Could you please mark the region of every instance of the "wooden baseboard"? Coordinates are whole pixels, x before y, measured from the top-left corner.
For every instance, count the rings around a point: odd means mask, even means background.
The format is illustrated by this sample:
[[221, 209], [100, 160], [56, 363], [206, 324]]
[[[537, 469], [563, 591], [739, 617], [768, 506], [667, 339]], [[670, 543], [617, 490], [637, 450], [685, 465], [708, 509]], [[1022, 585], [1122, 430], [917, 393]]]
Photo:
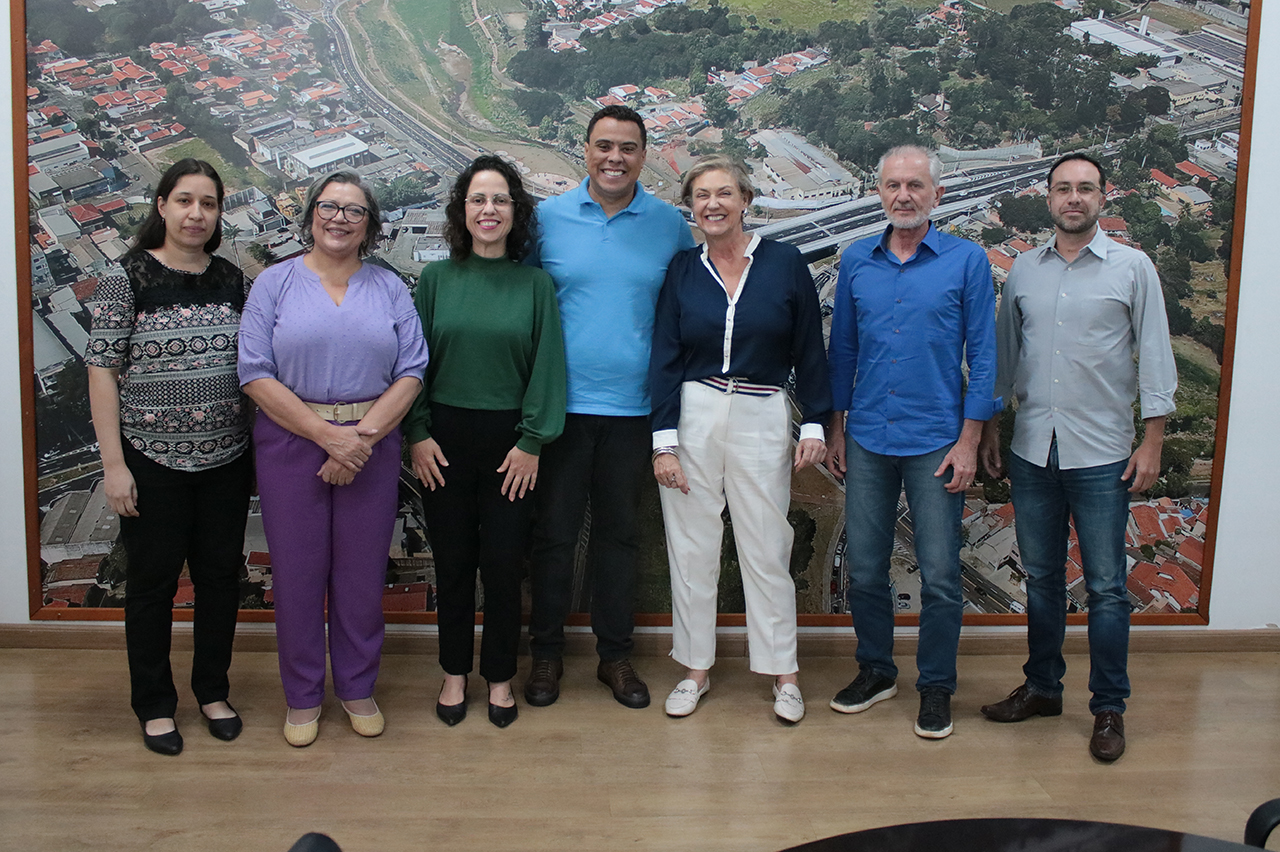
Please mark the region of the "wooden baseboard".
[[[1130, 653], [1254, 652], [1280, 651], [1280, 629], [1226, 630], [1196, 629], [1135, 629], [1131, 632]], [[0, 649], [125, 650], [123, 623], [60, 623], [54, 624], [0, 625]], [[1021, 655], [1026, 653], [1025, 633], [1021, 631], [967, 632], [961, 635], [959, 650], [960, 655]], [[798, 640], [800, 657], [852, 657], [857, 639], [848, 629], [802, 633]], [[437, 655], [438, 641], [434, 630], [392, 628], [388, 632], [383, 650], [386, 654]], [[274, 628], [268, 625], [241, 625], [237, 632], [236, 650], [242, 652], [276, 652]], [[672, 650], [669, 631], [636, 633], [634, 639], [636, 657], [665, 656]], [[716, 648], [720, 657], [744, 657], [747, 652], [746, 633], [735, 630], [719, 634]], [[568, 634], [566, 653], [577, 657], [594, 654], [594, 637], [588, 631]], [[1068, 633], [1063, 651], [1070, 654], [1087, 653], [1087, 636], [1082, 631]], [[917, 642], [916, 635], [895, 636], [895, 654], [904, 659], [914, 655]], [[174, 626], [174, 649], [191, 650], [191, 624], [179, 623]], [[526, 638], [522, 643], [522, 653], [528, 653]]]

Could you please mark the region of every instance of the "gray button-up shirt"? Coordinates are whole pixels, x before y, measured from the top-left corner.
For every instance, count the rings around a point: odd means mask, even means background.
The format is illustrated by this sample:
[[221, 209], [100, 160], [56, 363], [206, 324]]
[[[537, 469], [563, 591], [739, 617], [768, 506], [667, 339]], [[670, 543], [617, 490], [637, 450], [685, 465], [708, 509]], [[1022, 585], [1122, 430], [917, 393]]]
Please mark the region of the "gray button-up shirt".
[[1004, 287], [997, 321], [998, 371], [995, 394], [1008, 400], [1016, 390], [1018, 411], [1012, 451], [1040, 467], [1046, 465], [1052, 439], [1056, 433], [1060, 468], [1075, 469], [1113, 463], [1130, 457], [1134, 436], [1132, 401], [1139, 392], [1142, 419], [1172, 414], [1177, 378], [1160, 283], [1152, 261], [1141, 251], [1114, 242], [1099, 229], [1073, 262], [1067, 263], [1055, 248], [1056, 239], [1017, 258]]

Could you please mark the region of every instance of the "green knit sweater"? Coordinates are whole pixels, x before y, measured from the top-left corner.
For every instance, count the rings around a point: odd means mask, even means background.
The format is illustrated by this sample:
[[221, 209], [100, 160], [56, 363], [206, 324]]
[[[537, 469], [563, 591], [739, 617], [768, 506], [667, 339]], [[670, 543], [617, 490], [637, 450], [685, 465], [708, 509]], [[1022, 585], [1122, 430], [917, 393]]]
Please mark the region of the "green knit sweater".
[[410, 444], [431, 438], [430, 402], [479, 410], [521, 410], [516, 446], [526, 452], [539, 455], [542, 445], [556, 439], [563, 430], [566, 402], [566, 372], [562, 333], [553, 281], [545, 271], [502, 258], [488, 259], [473, 255], [461, 262], [446, 260], [428, 264], [421, 273], [414, 298], [431, 355], [423, 389], [401, 425]]

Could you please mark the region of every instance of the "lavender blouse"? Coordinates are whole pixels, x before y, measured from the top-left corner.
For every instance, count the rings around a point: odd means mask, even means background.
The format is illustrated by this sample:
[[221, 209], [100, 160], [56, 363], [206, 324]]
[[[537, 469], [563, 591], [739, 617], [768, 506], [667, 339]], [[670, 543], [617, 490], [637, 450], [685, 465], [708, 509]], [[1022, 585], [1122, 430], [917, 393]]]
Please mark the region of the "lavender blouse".
[[429, 357], [420, 322], [407, 286], [394, 273], [366, 262], [351, 278], [341, 306], [336, 305], [300, 256], [270, 267], [259, 275], [245, 304], [240, 328], [238, 374], [241, 386], [260, 378], [276, 378], [304, 401], [319, 403], [361, 402], [377, 398], [399, 379], [409, 376], [422, 380]]

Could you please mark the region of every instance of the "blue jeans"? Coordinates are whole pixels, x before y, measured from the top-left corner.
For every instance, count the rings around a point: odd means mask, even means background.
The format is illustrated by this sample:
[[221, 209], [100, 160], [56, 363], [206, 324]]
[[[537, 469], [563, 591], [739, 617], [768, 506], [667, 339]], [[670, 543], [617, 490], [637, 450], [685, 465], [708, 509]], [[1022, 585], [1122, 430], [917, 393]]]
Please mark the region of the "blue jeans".
[[1068, 543], [1068, 519], [1074, 519], [1088, 597], [1088, 634], [1091, 668], [1089, 686], [1093, 696], [1089, 706], [1093, 714], [1111, 710], [1123, 713], [1131, 689], [1126, 669], [1131, 604], [1126, 589], [1127, 567], [1124, 547], [1129, 511], [1128, 483], [1121, 479], [1128, 460], [1087, 468], [1060, 470], [1056, 442], [1051, 447], [1047, 468], [1010, 454], [1010, 474], [1018, 544], [1027, 578], [1029, 655], [1024, 670], [1029, 691], [1047, 697], [1060, 697], [1066, 665], [1062, 655], [1066, 618], [1066, 592], [1065, 571]]
[[917, 654], [917, 689], [940, 687], [953, 694], [956, 687], [956, 657], [962, 617], [960, 555], [963, 494], [948, 494], [943, 485], [950, 480], [950, 471], [942, 477], [933, 476], [951, 446], [918, 456], [887, 456], [870, 452], [846, 437], [846, 550], [850, 580], [849, 601], [858, 641], [856, 655], [859, 666], [894, 679], [898, 672], [892, 656], [895, 602], [891, 597], [889, 571], [900, 494], [905, 485], [922, 585], [922, 603]]

